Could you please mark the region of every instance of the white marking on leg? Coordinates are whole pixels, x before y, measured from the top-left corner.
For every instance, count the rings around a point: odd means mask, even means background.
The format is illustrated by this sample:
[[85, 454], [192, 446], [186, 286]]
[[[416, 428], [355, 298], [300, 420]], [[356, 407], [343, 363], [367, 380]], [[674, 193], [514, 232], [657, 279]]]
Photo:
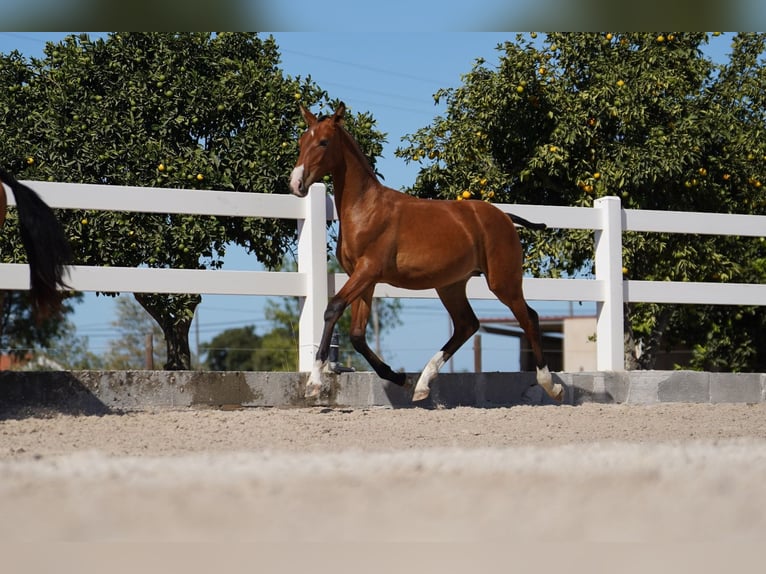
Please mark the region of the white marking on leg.
[[554, 384], [553, 381], [552, 376], [547, 366], [546, 366], [541, 369], [537, 367], [537, 382], [546, 392], [553, 399], [560, 402], [563, 398], [564, 389], [562, 385], [558, 383]]
[[314, 398], [319, 396], [321, 387], [322, 379], [321, 374], [326, 363], [326, 361], [316, 360], [313, 365], [306, 387], [305, 394], [305, 398]]
[[304, 169], [304, 165], [299, 165], [292, 170], [290, 181], [290, 187], [293, 194], [301, 196], [303, 195], [302, 187]]
[[537, 367], [537, 380], [538, 384], [544, 388], [548, 393], [552, 386], [552, 376], [547, 365], [541, 369]]
[[439, 351], [427, 364], [424, 368], [415, 386], [413, 397], [412, 401], [417, 401], [422, 400], [428, 397], [430, 392], [429, 386], [431, 381], [437, 376], [440, 369], [445, 364], [445, 355], [444, 351]]

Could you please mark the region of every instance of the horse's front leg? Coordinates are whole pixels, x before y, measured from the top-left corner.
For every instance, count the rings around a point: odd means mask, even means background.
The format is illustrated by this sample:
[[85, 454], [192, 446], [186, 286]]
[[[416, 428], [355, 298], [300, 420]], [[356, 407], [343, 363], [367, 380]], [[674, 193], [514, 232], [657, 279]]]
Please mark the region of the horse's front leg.
[[305, 398], [314, 398], [319, 396], [322, 382], [322, 372], [327, 369], [332, 334], [336, 324], [342, 315], [347, 306], [357, 300], [366, 289], [374, 287], [374, 282], [367, 273], [355, 272], [337, 294], [330, 301], [323, 316], [325, 322], [319, 346], [312, 369], [307, 382], [305, 393]]
[[319, 396], [321, 387], [322, 377], [322, 373], [328, 365], [329, 351], [332, 335], [335, 325], [342, 315], [348, 304], [339, 294], [332, 298], [325, 311], [324, 316], [324, 325], [322, 335], [320, 342], [305, 390], [305, 398], [314, 398]]

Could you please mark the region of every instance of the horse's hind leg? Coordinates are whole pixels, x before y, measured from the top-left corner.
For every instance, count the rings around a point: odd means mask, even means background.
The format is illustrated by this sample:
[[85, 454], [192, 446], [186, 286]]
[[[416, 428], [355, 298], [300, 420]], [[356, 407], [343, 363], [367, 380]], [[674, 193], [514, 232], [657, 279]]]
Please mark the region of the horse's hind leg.
[[379, 377], [390, 381], [400, 386], [405, 384], [406, 378], [406, 374], [399, 372], [394, 372], [389, 365], [384, 362], [381, 358], [370, 349], [366, 339], [366, 329], [371, 309], [374, 286], [366, 291], [362, 296], [353, 303], [351, 309], [352, 315], [351, 328], [349, 336], [354, 349], [364, 357]]
[[538, 315], [525, 301], [521, 290], [520, 279], [518, 287], [503, 288], [504, 286], [496, 288], [490, 287], [500, 300], [510, 308], [524, 332], [531, 346], [536, 361], [537, 371], [537, 381], [551, 398], [557, 401], [562, 401], [564, 391], [562, 386], [558, 383], [554, 384], [542, 352], [542, 341]]
[[480, 325], [469, 303], [465, 292], [466, 282], [462, 281], [436, 290], [451, 318], [453, 323], [453, 334], [449, 340], [424, 368], [416, 384], [412, 401], [418, 401], [427, 398], [430, 392], [430, 383], [437, 375], [443, 365], [478, 329]]

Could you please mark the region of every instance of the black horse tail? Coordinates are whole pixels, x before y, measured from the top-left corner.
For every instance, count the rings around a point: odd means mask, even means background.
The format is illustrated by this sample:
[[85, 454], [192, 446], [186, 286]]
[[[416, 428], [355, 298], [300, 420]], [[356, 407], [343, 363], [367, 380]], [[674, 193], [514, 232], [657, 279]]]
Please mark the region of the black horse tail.
[[513, 223], [528, 228], [535, 230], [542, 230], [547, 228], [547, 225], [543, 223], [534, 223], [527, 220], [516, 215], [512, 214], [508, 214]]
[[22, 241], [27, 257], [30, 270], [30, 291], [34, 308], [39, 317], [46, 317], [59, 310], [63, 295], [58, 288], [68, 288], [63, 276], [68, 273], [67, 266], [72, 262], [72, 252], [62, 226], [51, 209], [32, 189], [16, 180], [13, 176], [0, 167], [0, 180], [11, 188], [15, 197]]

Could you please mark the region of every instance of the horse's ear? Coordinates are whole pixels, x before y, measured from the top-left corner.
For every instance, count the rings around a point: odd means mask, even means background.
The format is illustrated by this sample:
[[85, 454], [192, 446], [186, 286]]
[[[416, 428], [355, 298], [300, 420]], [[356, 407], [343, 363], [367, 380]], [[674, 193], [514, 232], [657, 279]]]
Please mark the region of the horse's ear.
[[308, 125], [312, 125], [312, 124], [316, 123], [317, 119], [315, 115], [311, 113], [308, 109], [303, 106], [303, 104], [299, 104], [300, 111], [304, 119]]
[[334, 114], [333, 118], [336, 123], [342, 123], [345, 115], [346, 107], [344, 102], [340, 102]]

